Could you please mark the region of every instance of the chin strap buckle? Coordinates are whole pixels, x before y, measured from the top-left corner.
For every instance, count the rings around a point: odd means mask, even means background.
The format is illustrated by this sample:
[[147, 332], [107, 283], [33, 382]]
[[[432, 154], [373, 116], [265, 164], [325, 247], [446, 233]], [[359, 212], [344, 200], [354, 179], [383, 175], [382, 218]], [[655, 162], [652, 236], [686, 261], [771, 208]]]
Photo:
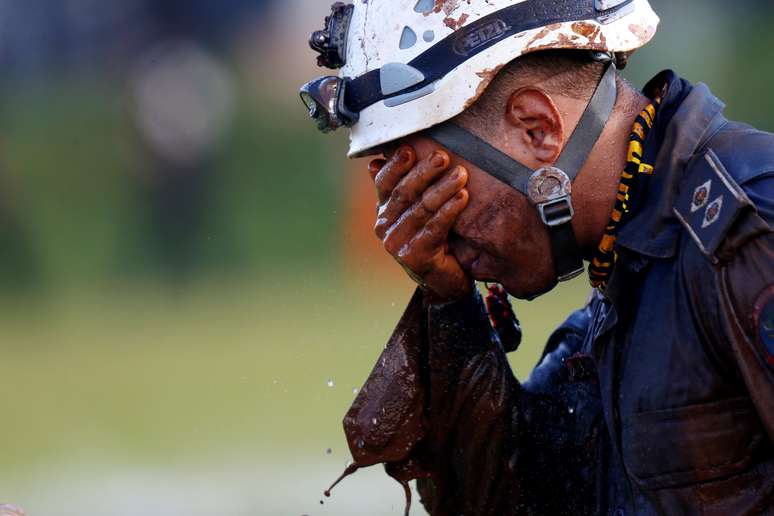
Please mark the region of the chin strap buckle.
[[545, 167], [536, 171], [530, 178], [528, 184], [529, 197], [537, 209], [544, 224], [548, 227], [552, 250], [558, 281], [567, 281], [576, 277], [584, 271], [583, 261], [577, 246], [571, 223], [574, 216], [574, 210], [572, 204], [572, 184], [568, 174], [555, 167]]
[[572, 191], [572, 184], [568, 175], [557, 167], [544, 167], [534, 172], [528, 181], [528, 194], [531, 201], [537, 208], [544, 223], [550, 227], [556, 227], [571, 221], [574, 215], [571, 199]]
[[538, 204], [537, 208], [544, 224], [550, 227], [557, 227], [572, 221], [574, 214], [574, 210], [572, 204], [570, 195], [566, 195], [549, 201]]

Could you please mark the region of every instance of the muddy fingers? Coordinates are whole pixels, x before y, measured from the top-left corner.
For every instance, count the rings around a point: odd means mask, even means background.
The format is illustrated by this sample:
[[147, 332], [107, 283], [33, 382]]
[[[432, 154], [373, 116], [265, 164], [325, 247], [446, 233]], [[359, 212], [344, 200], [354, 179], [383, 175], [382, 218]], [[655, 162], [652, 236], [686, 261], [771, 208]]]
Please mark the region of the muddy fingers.
[[376, 159], [369, 164], [369, 174], [374, 180], [377, 191], [377, 219], [374, 230], [386, 250], [406, 271], [413, 280], [434, 295], [432, 299], [445, 301], [460, 298], [471, 291], [473, 283], [449, 249], [449, 234], [457, 219], [468, 204], [468, 193], [465, 188], [468, 180], [468, 171], [460, 165], [449, 171], [450, 157], [446, 151], [438, 149], [419, 158], [411, 147], [402, 146], [387, 160]]

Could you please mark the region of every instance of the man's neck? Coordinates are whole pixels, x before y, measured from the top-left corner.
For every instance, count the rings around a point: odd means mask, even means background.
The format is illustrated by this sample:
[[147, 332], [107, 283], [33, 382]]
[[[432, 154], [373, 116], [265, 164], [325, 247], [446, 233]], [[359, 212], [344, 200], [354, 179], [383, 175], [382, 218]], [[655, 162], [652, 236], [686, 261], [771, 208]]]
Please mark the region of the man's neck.
[[619, 81], [619, 95], [614, 112], [603, 133], [573, 185], [573, 202], [576, 212], [573, 225], [578, 243], [586, 259], [590, 259], [601, 240], [614, 207], [622, 172], [626, 165], [629, 142], [633, 125], [637, 116], [648, 104], [650, 100], [623, 81]]

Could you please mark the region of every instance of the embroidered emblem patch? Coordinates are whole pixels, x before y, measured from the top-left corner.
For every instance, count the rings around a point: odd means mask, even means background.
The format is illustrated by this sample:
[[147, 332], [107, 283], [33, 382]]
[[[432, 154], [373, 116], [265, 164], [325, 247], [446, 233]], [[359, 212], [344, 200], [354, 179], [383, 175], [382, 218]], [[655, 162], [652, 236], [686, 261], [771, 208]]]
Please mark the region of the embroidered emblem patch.
[[774, 367], [774, 286], [771, 286], [765, 290], [756, 303], [754, 313], [755, 326], [761, 346], [766, 353], [766, 358], [770, 366]]
[[721, 196], [715, 200], [706, 208], [704, 219], [702, 223], [702, 228], [705, 229], [716, 222], [719, 219], [723, 205], [723, 196]]
[[708, 151], [690, 167], [680, 187], [680, 191], [674, 207], [673, 212], [703, 253], [715, 264], [718, 260], [716, 254], [736, 220], [747, 210], [754, 206], [742, 189], [728, 172], [712, 150]]
[[693, 200], [691, 208], [691, 213], [693, 213], [704, 207], [707, 204], [711, 190], [712, 185], [712, 181], [710, 180], [695, 189], [693, 196]]

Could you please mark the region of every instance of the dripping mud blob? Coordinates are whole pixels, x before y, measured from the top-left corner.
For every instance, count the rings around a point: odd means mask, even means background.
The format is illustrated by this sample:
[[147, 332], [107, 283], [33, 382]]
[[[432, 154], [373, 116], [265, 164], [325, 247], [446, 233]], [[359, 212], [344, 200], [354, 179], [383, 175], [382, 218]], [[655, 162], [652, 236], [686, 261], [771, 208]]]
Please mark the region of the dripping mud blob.
[[[331, 498], [331, 493], [334, 488], [346, 478], [356, 473], [360, 468], [359, 464], [353, 463], [347, 467], [340, 477], [323, 493], [326, 498]], [[409, 481], [395, 478], [403, 488], [406, 502], [404, 513], [404, 516], [409, 516], [412, 503], [412, 496]], [[323, 504], [322, 499], [319, 503]]]

